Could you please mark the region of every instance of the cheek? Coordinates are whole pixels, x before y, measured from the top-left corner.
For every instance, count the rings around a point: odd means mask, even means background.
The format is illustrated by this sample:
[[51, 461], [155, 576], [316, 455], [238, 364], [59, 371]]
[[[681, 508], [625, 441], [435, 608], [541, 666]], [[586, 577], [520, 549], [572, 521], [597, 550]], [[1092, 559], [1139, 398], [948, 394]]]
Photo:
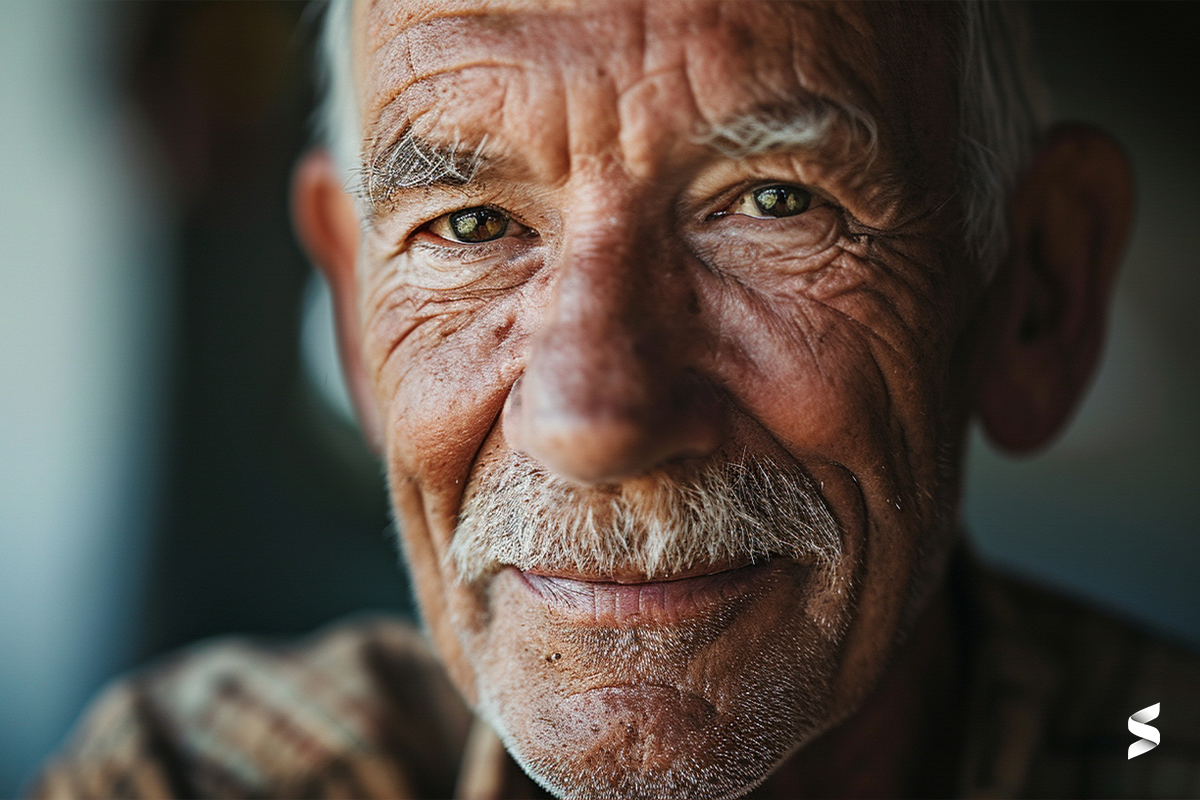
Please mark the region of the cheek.
[[452, 589], [454, 578], [444, 572], [444, 554], [454, 531], [463, 490], [474, 459], [495, 423], [510, 388], [521, 368], [526, 331], [524, 309], [530, 307], [527, 294], [520, 291], [486, 300], [444, 300], [398, 282], [380, 286], [366, 298], [364, 350], [377, 401], [385, 420], [384, 447], [392, 501], [423, 619], [454, 682], [472, 704], [475, 700], [475, 675], [457, 637], [462, 619], [474, 613]]
[[885, 400], [886, 391], [866, 341], [837, 314], [810, 296], [809, 288], [773, 287], [765, 291], [740, 285], [724, 288], [714, 304], [720, 332], [708, 370], [717, 375], [741, 408], [766, 427], [795, 456], [818, 452], [838, 461], [847, 461], [860, 446], [857, 433]]
[[[931, 320], [933, 306], [918, 301], [919, 295], [884, 277], [856, 278], [856, 266], [845, 264], [827, 277], [799, 286], [777, 285], [759, 292], [727, 285], [704, 294], [705, 307], [722, 321], [708, 370], [719, 377], [740, 411], [813, 472], [845, 533], [846, 568], [852, 575], [855, 615], [843, 652], [839, 696], [852, 696], [858, 683], [881, 670], [905, 613], [920, 597], [922, 577], [947, 549], [955, 487], [939, 472], [938, 459], [946, 434], [938, 399], [946, 380], [949, 336]], [[829, 598], [829, 608], [840, 608], [844, 598]]]
[[938, 387], [945, 382], [948, 349], [930, 319], [934, 305], [919, 302], [920, 294], [898, 279], [875, 275], [874, 269], [843, 252], [816, 276], [756, 287], [711, 284], [704, 296], [707, 312], [720, 320], [718, 337], [711, 350], [707, 370], [718, 378], [740, 408], [797, 459], [833, 464], [855, 477], [874, 525], [887, 529], [911, 531], [935, 523], [939, 507], [928, 490], [938, 485], [937, 456], [944, 433], [939, 427]]
[[395, 286], [380, 294], [375, 306], [380, 311], [368, 317], [365, 347], [378, 402], [385, 418], [385, 452], [392, 480], [414, 480], [435, 534], [448, 536], [458, 512], [459, 499], [478, 449], [495, 424], [507, 394], [522, 368], [530, 295], [538, 290], [531, 286], [507, 294], [480, 299], [447, 299], [406, 286]]

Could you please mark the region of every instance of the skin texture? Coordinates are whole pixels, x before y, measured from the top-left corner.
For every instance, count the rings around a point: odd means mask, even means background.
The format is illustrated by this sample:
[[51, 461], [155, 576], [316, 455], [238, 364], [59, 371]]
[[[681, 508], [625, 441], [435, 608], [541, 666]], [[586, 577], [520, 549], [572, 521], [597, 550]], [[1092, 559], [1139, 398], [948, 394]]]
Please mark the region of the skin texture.
[[[560, 796], [723, 796], [743, 794], [787, 759], [762, 792], [889, 795], [911, 787], [907, 738], [927, 722], [934, 664], [953, 665], [946, 599], [937, 593], [954, 542], [964, 431], [973, 411], [1001, 446], [1029, 451], [1051, 438], [1075, 406], [1098, 354], [1108, 294], [1127, 230], [1132, 194], [1128, 166], [1112, 141], [1090, 128], [1057, 129], [1013, 198], [1014, 252], [988, 288], [962, 246], [955, 189], [954, 9], [947, 5], [696, 3], [466, 6], [380, 2], [356, 6], [356, 56], [368, 171], [404, 135], [483, 156], [470, 181], [369, 192], [355, 211], [326, 155], [313, 154], [297, 169], [295, 211], [300, 236], [334, 286], [344, 364], [365, 431], [382, 454], [424, 618], [453, 679], [534, 777]], [[695, 473], [700, 464], [767, 464], [808, 478], [839, 529], [841, 552], [829, 569], [778, 558], [743, 592], [683, 617], [574, 615], [542, 599], [512, 567], [464, 583], [448, 553], [464, 503], [479, 491], [505, 493], [488, 480], [517, 453], [572, 489], [571, 502], [602, 509], [617, 490], [636, 499]], [[818, 101], [863, 111], [878, 125], [872, 149], [851, 127], [835, 127], [822, 147], [735, 157], [704, 144], [698, 133], [749, 112], [775, 113]], [[478, 206], [500, 209], [512, 220], [504, 237], [477, 245], [448, 242], [446, 214]], [[812, 192], [807, 211], [780, 219], [747, 216], [746, 193], [775, 184]], [[586, 582], [659, 580], [680, 575], [590, 571], [576, 563], [565, 577]]]

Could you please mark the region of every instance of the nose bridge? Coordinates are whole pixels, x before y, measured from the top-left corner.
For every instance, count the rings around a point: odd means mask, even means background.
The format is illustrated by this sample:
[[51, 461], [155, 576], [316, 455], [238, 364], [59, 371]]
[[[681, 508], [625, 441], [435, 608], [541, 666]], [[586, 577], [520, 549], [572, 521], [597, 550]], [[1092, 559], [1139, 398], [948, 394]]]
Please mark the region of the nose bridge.
[[[537, 368], [552, 369], [565, 385], [580, 391], [582, 401], [653, 388], [639, 385], [640, 372], [665, 368], [671, 343], [658, 315], [666, 298], [658, 297], [655, 272], [663, 267], [664, 253], [640, 234], [636, 221], [623, 219], [626, 215], [617, 211], [571, 237], [564, 250], [553, 301], [535, 345]], [[625, 402], [637, 402], [635, 397], [626, 397]]]
[[622, 208], [599, 212], [569, 234], [559, 264], [560, 274], [539, 335], [535, 339], [526, 369], [525, 387], [530, 400], [536, 402], [541, 421], [584, 429], [611, 426], [631, 429], [644, 425], [661, 412], [662, 396], [681, 366], [672, 362], [672, 339], [661, 318], [667, 299], [660, 296], [656, 272], [664, 268], [665, 253], [648, 240], [633, 210]]
[[697, 409], [711, 407], [689, 371], [680, 322], [680, 256], [642, 220], [655, 217], [642, 214], [631, 204], [594, 212], [565, 235], [553, 297], [528, 355], [524, 375], [514, 388], [505, 411], [504, 430], [510, 445], [531, 455], [562, 476], [582, 482], [612, 481], [642, 473], [670, 457], [701, 454], [712, 446], [711, 426], [697, 425]]

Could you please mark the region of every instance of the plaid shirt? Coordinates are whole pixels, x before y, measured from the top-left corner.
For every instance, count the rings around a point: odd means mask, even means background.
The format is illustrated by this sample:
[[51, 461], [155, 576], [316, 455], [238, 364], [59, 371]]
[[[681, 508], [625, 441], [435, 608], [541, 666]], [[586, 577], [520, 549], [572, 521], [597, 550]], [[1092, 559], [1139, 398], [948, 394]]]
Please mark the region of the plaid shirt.
[[[470, 715], [418, 632], [402, 620], [378, 619], [342, 622], [290, 646], [270, 646], [237, 639], [203, 643], [109, 688], [90, 708], [64, 753], [47, 766], [31, 792], [38, 798], [251, 798], [511, 798], [540, 796], [540, 790], [514, 765], [493, 733]], [[959, 794], [965, 797], [1200, 797], [1200, 658], [1101, 613], [1025, 584], [966, 564], [952, 581], [969, 627], [971, 676], [966, 733], [957, 767]], [[1161, 745], [1133, 761], [1126, 758], [1128, 715], [1159, 702]]]

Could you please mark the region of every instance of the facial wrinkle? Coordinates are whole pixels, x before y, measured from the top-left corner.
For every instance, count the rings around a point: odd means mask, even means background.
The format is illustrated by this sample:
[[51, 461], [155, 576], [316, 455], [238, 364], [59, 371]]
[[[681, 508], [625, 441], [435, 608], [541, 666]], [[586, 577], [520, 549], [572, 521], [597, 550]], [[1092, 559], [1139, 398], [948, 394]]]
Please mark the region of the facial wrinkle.
[[[560, 796], [646, 798], [676, 797], [717, 798], [738, 796], [762, 780], [798, 739], [825, 728], [822, 719], [828, 699], [828, 678], [837, 662], [836, 647], [844, 621], [827, 620], [832, 627], [822, 628], [804, 612], [793, 611], [779, 618], [769, 637], [753, 634], [731, 664], [719, 642], [723, 636], [740, 636], [746, 615], [729, 614], [723, 618], [660, 629], [563, 631], [556, 645], [564, 655], [555, 664], [565, 671], [552, 716], [513, 706], [503, 687], [491, 686], [482, 698], [481, 709], [522, 766], [547, 789]], [[555, 737], [576, 741], [578, 749], [565, 758], [529, 740], [528, 731], [532, 723], [554, 729]], [[773, 702], [779, 697], [804, 697], [808, 701], [799, 707]], [[697, 758], [697, 752], [708, 752], [712, 758]]]

